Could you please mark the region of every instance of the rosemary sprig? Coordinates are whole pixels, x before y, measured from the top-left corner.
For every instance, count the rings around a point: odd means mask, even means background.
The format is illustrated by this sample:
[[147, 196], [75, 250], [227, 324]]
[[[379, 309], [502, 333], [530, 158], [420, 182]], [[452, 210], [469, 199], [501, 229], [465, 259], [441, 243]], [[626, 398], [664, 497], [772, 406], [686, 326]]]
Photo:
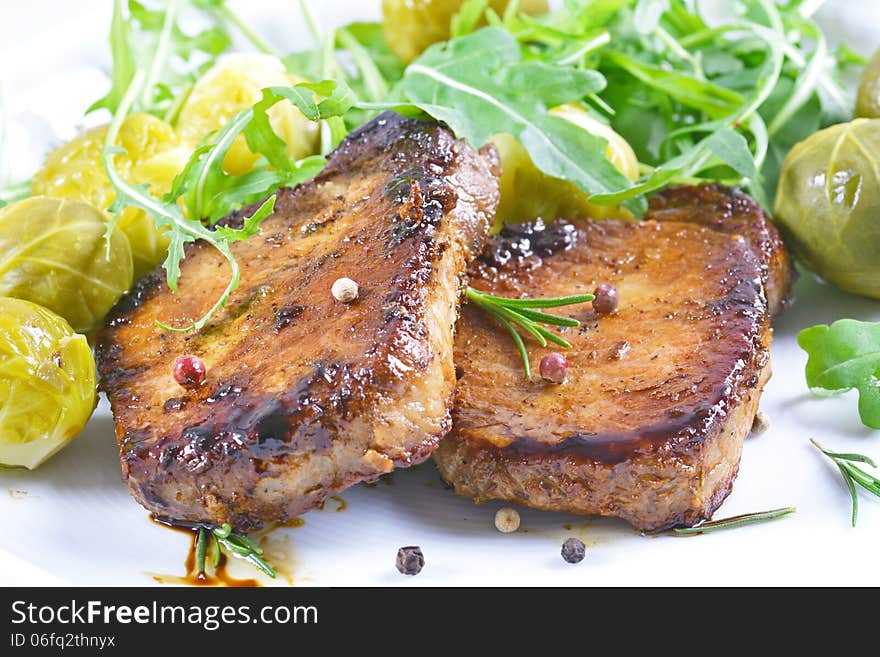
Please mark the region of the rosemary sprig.
[[695, 535], [739, 527], [744, 525], [773, 520], [795, 513], [796, 509], [793, 507], [786, 507], [767, 511], [750, 513], [714, 521], [706, 522], [698, 526], [683, 528], [676, 528], [672, 530], [675, 535]]
[[466, 299], [486, 312], [507, 329], [514, 341], [520, 354], [526, 379], [532, 378], [527, 350], [524, 342], [516, 327], [532, 337], [543, 347], [552, 342], [564, 348], [570, 348], [571, 344], [559, 336], [539, 324], [555, 326], [577, 327], [581, 324], [573, 318], [559, 316], [535, 310], [539, 308], [551, 308], [586, 303], [594, 300], [595, 296], [591, 294], [572, 295], [563, 297], [536, 299], [518, 299], [499, 297], [468, 287]]
[[820, 451], [837, 465], [843, 477], [852, 498], [852, 527], [856, 526], [859, 506], [858, 495], [856, 485], [880, 498], [880, 478], [866, 472], [852, 463], [864, 463], [876, 468], [876, 463], [870, 458], [864, 455], [855, 453], [842, 453], [832, 452], [824, 448], [814, 439], [810, 439], [811, 443]]
[[219, 565], [220, 551], [220, 545], [232, 555], [245, 560], [272, 578], [276, 577], [275, 569], [262, 558], [263, 549], [252, 540], [245, 535], [233, 532], [231, 527], [227, 522], [221, 526], [212, 528], [200, 526], [197, 531], [196, 556], [196, 563], [199, 575], [204, 575], [208, 549], [210, 545], [213, 552], [213, 564], [215, 569]]

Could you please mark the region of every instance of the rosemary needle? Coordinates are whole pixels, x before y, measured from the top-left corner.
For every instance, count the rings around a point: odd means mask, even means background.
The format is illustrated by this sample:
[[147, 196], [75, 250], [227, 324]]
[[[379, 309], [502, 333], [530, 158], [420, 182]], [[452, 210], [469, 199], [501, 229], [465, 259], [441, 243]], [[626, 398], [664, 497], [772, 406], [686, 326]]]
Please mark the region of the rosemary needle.
[[523, 340], [516, 327], [532, 337], [542, 347], [546, 347], [549, 341], [564, 348], [570, 348], [572, 344], [539, 324], [544, 324], [554, 326], [577, 327], [581, 324], [575, 319], [538, 311], [536, 308], [551, 308], [585, 303], [595, 300], [594, 294], [571, 295], [563, 297], [536, 299], [514, 299], [496, 296], [468, 287], [467, 292], [467, 300], [485, 311], [509, 331], [520, 354], [526, 380], [531, 378], [531, 373], [527, 350]]
[[792, 506], [768, 511], [751, 513], [736, 516], [715, 521], [706, 522], [698, 526], [683, 528], [676, 528], [672, 530], [675, 535], [693, 535], [717, 531], [739, 527], [744, 525], [773, 520], [795, 513], [796, 509]]
[[221, 526], [212, 528], [201, 526], [197, 529], [196, 562], [199, 576], [205, 575], [205, 564], [209, 542], [213, 549], [213, 561], [215, 569], [219, 563], [220, 545], [234, 556], [245, 560], [272, 578], [276, 577], [275, 571], [262, 557], [263, 549], [251, 539], [245, 535], [234, 533], [227, 522]]
[[864, 463], [872, 467], [877, 467], [876, 463], [867, 456], [855, 453], [841, 453], [829, 451], [823, 447], [814, 439], [810, 439], [811, 443], [820, 451], [836, 464], [843, 477], [851, 496], [852, 502], [852, 510], [851, 521], [854, 528], [857, 523], [859, 504], [857, 486], [875, 495], [880, 497], [880, 478], [866, 472], [852, 463]]

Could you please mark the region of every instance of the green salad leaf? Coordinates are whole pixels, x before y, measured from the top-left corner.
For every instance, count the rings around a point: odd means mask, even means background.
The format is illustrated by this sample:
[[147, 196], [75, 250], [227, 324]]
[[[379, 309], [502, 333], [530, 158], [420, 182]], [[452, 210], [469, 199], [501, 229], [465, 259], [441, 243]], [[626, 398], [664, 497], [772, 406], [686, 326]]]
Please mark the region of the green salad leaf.
[[859, 391], [859, 411], [862, 422], [869, 427], [880, 430], [880, 323], [863, 322], [851, 319], [842, 319], [830, 325], [818, 325], [802, 330], [798, 337], [798, 343], [809, 355], [806, 367], [806, 380], [811, 389], [832, 392], [844, 392], [854, 388]]
[[[233, 242], [245, 240], [258, 233], [260, 224], [274, 209], [274, 191], [285, 185], [295, 185], [316, 175], [325, 165], [324, 157], [316, 156], [294, 163], [286, 159], [284, 142], [273, 132], [266, 113], [270, 107], [286, 99], [316, 120], [337, 118], [348, 110], [353, 100], [348, 87], [335, 81], [326, 81], [314, 84], [305, 83], [291, 87], [265, 89], [260, 102], [232, 117], [220, 132], [194, 151], [187, 165], [175, 179], [170, 192], [160, 199], [151, 195], [146, 185], [135, 185], [124, 179], [116, 169], [113, 156], [123, 151], [115, 144], [119, 129], [145, 84], [145, 73], [140, 69], [136, 74], [115, 115], [107, 134], [103, 157], [104, 167], [117, 193], [110, 211], [115, 217], [125, 207], [136, 207], [149, 213], [160, 227], [167, 228], [170, 242], [164, 266], [169, 287], [176, 291], [186, 244], [201, 239], [213, 246], [226, 258], [231, 270], [229, 284], [206, 314], [186, 327], [162, 327], [172, 330], [189, 330], [202, 328], [218, 309], [224, 306], [229, 296], [239, 285], [239, 265], [229, 248]], [[250, 147], [263, 158], [253, 170], [241, 176], [232, 176], [222, 170], [223, 159], [238, 134], [244, 134]], [[242, 227], [206, 226], [250, 203], [262, 200], [261, 205], [243, 218]], [[107, 226], [108, 241], [114, 228], [115, 219]], [[322, 101], [316, 101], [313, 94], [327, 95]]]
[[[110, 41], [113, 66], [111, 76], [112, 84], [108, 94], [91, 105], [87, 113], [103, 108], [115, 113], [141, 62], [148, 62], [142, 96], [134, 101], [133, 110], [148, 112], [172, 122], [198, 77], [215, 63], [218, 56], [230, 49], [234, 41], [224, 24], [232, 17], [237, 19], [226, 6], [224, 0], [170, 0], [160, 8], [150, 8], [136, 0], [114, 0], [113, 18], [111, 22]], [[210, 22], [209, 26], [191, 35], [180, 26], [181, 15], [186, 8], [202, 9], [202, 17]]]
[[528, 151], [536, 165], [549, 175], [570, 180], [587, 194], [608, 193], [629, 187], [631, 183], [604, 155], [606, 141], [548, 113], [550, 107], [581, 98], [604, 89], [604, 78], [595, 72], [523, 60], [521, 48], [515, 38], [503, 29], [491, 27], [446, 43], [433, 46], [407, 68], [398, 88], [408, 102], [450, 126], [456, 135], [475, 145], [486, 144], [495, 134], [508, 133], [518, 139]]

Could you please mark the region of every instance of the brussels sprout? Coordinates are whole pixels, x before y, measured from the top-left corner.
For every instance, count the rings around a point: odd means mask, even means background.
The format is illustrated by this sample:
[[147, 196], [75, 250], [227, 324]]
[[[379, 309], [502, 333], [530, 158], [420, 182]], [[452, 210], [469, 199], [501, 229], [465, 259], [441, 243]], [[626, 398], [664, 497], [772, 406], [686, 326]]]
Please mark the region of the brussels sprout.
[[867, 64], [862, 74], [858, 91], [856, 107], [856, 117], [871, 118], [880, 118], [880, 50], [878, 50]]
[[[223, 127], [232, 116], [261, 100], [263, 87], [288, 86], [302, 81], [288, 76], [282, 63], [277, 57], [261, 54], [234, 54], [226, 57], [207, 72], [196, 84], [181, 110], [177, 124], [178, 133], [194, 146], [210, 133]], [[286, 142], [288, 156], [295, 160], [317, 153], [319, 148], [319, 125], [309, 120], [295, 107], [286, 102], [280, 103], [269, 110], [270, 123], [275, 132]], [[242, 175], [251, 170], [258, 157], [250, 151], [243, 136], [238, 136], [224, 159], [224, 168], [229, 174]]]
[[0, 465], [36, 468], [68, 443], [80, 433], [93, 412], [96, 402], [96, 381], [95, 362], [85, 336], [75, 334], [65, 320], [46, 309], [24, 300], [0, 297], [0, 416]]
[[774, 206], [775, 220], [804, 264], [821, 276], [844, 290], [880, 299], [880, 216], [877, 211], [880, 202], [880, 119], [857, 119], [851, 122], [832, 126], [814, 134], [794, 147], [784, 161]]
[[[499, 230], [506, 223], [519, 223], [540, 218], [550, 220], [560, 217], [586, 217], [601, 219], [612, 217], [631, 216], [625, 209], [612, 206], [600, 206], [589, 203], [586, 195], [570, 182], [545, 175], [533, 163], [526, 149], [510, 135], [499, 135], [492, 139], [499, 151], [502, 171], [500, 182], [500, 203], [496, 214], [495, 229]], [[638, 178], [639, 171], [637, 157], [628, 143], [608, 126], [591, 117], [584, 109], [575, 105], [567, 105], [552, 109], [552, 113], [571, 122], [589, 132], [607, 140], [606, 156], [620, 171], [633, 180]]]
[[114, 303], [131, 285], [133, 278], [132, 256], [128, 240], [121, 231], [113, 231], [108, 255], [104, 236], [106, 228], [104, 214], [89, 204], [79, 201], [34, 197], [3, 207], [0, 211], [0, 296], [24, 299], [41, 305], [59, 314], [78, 332], [88, 332], [98, 327]]
[[[435, 43], [449, 39], [451, 32], [451, 21], [461, 8], [465, 0], [382, 0], [383, 26], [388, 45], [404, 62], [408, 63], [420, 55], [426, 48]], [[548, 12], [548, 0], [520, 0], [519, 11], [527, 14], [538, 15]], [[510, 0], [490, 0], [489, 6], [499, 14], [503, 13]]]
[[[33, 180], [33, 193], [57, 198], [76, 199], [86, 201], [103, 211], [111, 205], [115, 197], [115, 191], [105, 173], [101, 158], [108, 126], [101, 126], [90, 130], [52, 152]], [[116, 156], [115, 163], [121, 174], [137, 184], [149, 184], [152, 192], [159, 195], [169, 191], [174, 178], [187, 162], [192, 148], [183, 146], [170, 125], [151, 115], [140, 114], [127, 117], [121, 128], [118, 143], [127, 152]], [[162, 230], [158, 229], [152, 217], [137, 208], [127, 208], [119, 216], [117, 226], [128, 238], [132, 251], [135, 276], [139, 277], [155, 268], [165, 257], [169, 241]]]

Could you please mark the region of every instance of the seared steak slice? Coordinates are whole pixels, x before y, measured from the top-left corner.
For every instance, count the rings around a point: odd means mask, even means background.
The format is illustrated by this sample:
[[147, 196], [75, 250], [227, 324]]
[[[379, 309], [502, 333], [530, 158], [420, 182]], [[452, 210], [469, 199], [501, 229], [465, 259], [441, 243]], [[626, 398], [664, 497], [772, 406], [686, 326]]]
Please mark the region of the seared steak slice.
[[[221, 254], [203, 242], [190, 245], [182, 265], [181, 292], [171, 293], [160, 270], [145, 278], [118, 305], [96, 343], [102, 386], [112, 403], [123, 473], [135, 498], [156, 515], [179, 520], [230, 524], [241, 530], [289, 518], [321, 504], [324, 498], [352, 485], [425, 460], [449, 429], [454, 377], [452, 343], [465, 267], [484, 243], [498, 199], [495, 151], [477, 154], [443, 127], [385, 113], [349, 136], [331, 156], [326, 170], [312, 182], [279, 191], [274, 214], [264, 221], [260, 235], [232, 247], [242, 268], [241, 283], [225, 307], [200, 332], [178, 333], [157, 328], [156, 321], [183, 327], [202, 315], [226, 286], [227, 269]], [[172, 361], [182, 354], [194, 354], [207, 364], [207, 382], [198, 389], [183, 389], [172, 377]], [[355, 279], [361, 295], [350, 305], [335, 300], [330, 289], [340, 276]]]
[[[582, 327], [561, 333], [574, 347], [564, 352], [569, 364], [566, 383], [556, 385], [537, 378], [526, 382], [513, 340], [493, 319], [472, 306], [464, 307], [455, 340], [455, 360], [459, 377], [452, 430], [434, 456], [443, 478], [460, 494], [481, 502], [498, 498], [541, 509], [621, 517], [646, 532], [695, 523], [710, 517], [730, 491], [739, 464], [743, 439], [749, 432], [765, 380], [769, 378], [769, 318], [762, 283], [762, 266], [749, 244], [739, 237], [685, 222], [560, 221], [548, 226], [537, 224], [509, 228], [496, 237], [470, 269], [472, 287], [506, 297], [550, 297], [592, 292], [598, 283], [610, 283], [619, 289], [620, 308], [611, 315], [596, 315], [589, 304], [556, 310], [582, 321]], [[530, 356], [533, 372], [552, 345], [544, 350], [531, 343]]]
[[796, 276], [792, 260], [776, 227], [758, 203], [748, 195], [738, 190], [715, 184], [704, 184], [699, 186], [680, 186], [667, 188], [652, 197], [646, 218], [658, 221], [692, 222], [731, 234], [739, 234], [749, 241], [759, 258], [770, 313], [773, 317], [786, 308], [790, 301], [791, 288]]

